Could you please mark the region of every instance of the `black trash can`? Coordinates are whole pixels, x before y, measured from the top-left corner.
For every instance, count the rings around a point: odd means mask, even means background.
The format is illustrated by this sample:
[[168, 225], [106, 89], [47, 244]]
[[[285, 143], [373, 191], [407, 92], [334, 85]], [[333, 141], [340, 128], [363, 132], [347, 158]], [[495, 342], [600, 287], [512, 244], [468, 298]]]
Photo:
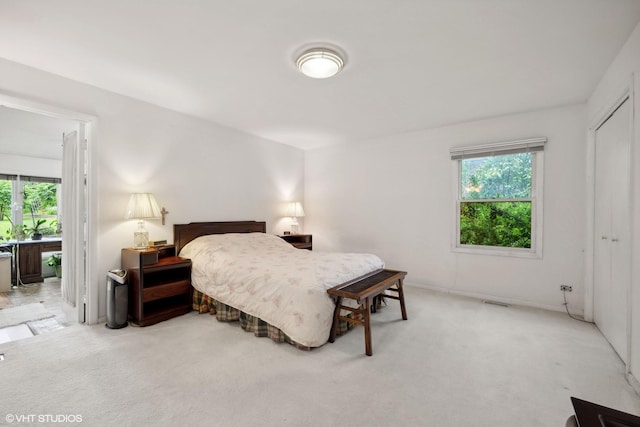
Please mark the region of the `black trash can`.
[[107, 322], [105, 326], [111, 329], [118, 329], [128, 326], [128, 297], [127, 274], [126, 270], [112, 270], [107, 273]]

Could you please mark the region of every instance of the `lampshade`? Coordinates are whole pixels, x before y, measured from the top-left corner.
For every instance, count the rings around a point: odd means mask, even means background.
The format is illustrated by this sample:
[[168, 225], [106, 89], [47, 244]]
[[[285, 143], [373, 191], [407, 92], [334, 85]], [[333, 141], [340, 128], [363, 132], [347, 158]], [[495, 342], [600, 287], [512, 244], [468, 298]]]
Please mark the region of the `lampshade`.
[[321, 79], [331, 77], [340, 72], [344, 65], [344, 61], [338, 53], [332, 50], [325, 48], [313, 48], [302, 53], [297, 59], [296, 64], [299, 70], [308, 77]]
[[294, 218], [299, 217], [304, 217], [305, 213], [303, 208], [300, 202], [290, 202], [288, 206], [288, 209], [287, 216], [294, 217]]
[[152, 193], [136, 193], [131, 195], [129, 201], [125, 218], [128, 219], [157, 219], [161, 217], [161, 211]]

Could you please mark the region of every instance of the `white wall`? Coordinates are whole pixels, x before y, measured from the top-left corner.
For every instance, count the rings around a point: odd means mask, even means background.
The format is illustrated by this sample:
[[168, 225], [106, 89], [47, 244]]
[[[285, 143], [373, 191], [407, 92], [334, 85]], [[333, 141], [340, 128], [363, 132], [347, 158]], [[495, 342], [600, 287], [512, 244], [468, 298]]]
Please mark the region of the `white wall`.
[[634, 30], [597, 85], [588, 101], [588, 124], [591, 125], [614, 100], [621, 90], [628, 85], [634, 72], [640, 71], [640, 22]]
[[268, 232], [280, 231], [288, 226], [278, 213], [283, 200], [302, 199], [304, 154], [301, 150], [264, 140], [102, 90], [4, 60], [0, 60], [0, 93], [91, 115], [98, 117], [97, 128], [91, 141], [93, 154], [90, 175], [97, 180], [95, 206], [97, 238], [89, 243], [94, 250], [96, 261], [95, 273], [91, 284], [99, 295], [99, 316], [104, 318], [106, 293], [105, 272], [120, 265], [120, 248], [131, 246], [136, 222], [123, 220], [129, 193], [146, 191], [154, 193], [158, 202], [170, 212], [165, 227], [158, 221], [147, 221], [151, 239], [172, 239], [172, 224], [196, 221], [240, 220], [267, 220]]
[[608, 69], [594, 91], [588, 102], [589, 125], [593, 124], [601, 117], [603, 113], [616, 99], [625, 88], [631, 85], [635, 88], [635, 100], [634, 131], [631, 150], [631, 202], [632, 206], [631, 243], [632, 268], [631, 273], [631, 336], [629, 365], [630, 371], [634, 378], [631, 382], [640, 394], [640, 328], [640, 201], [640, 37], [640, 24], [638, 24], [625, 44]]
[[[389, 267], [408, 271], [407, 283], [504, 301], [562, 310], [562, 295], [559, 289], [560, 284], [572, 284], [575, 290], [568, 297], [571, 309], [578, 314], [582, 311], [585, 192], [584, 186], [586, 109], [584, 104], [508, 116], [373, 140], [347, 146], [339, 146], [308, 151], [305, 157], [305, 189], [306, 231], [314, 233], [314, 250], [366, 251], [379, 254]], [[549, 137], [545, 151], [544, 220], [544, 246], [542, 259], [528, 259], [455, 253], [451, 251], [454, 222], [454, 185], [449, 151], [451, 147], [520, 139], [537, 136]]]

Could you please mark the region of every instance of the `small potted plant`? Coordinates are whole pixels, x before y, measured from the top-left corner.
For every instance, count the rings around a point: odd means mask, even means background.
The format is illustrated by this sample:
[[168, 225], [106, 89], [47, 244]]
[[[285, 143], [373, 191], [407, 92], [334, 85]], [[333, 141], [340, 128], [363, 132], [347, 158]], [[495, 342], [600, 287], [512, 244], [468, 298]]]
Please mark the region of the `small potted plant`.
[[43, 235], [42, 230], [44, 227], [42, 226], [46, 223], [46, 219], [38, 219], [38, 220], [34, 222], [32, 227], [28, 228], [26, 231], [31, 234], [31, 239], [34, 240], [41, 240]]
[[53, 254], [46, 259], [46, 264], [51, 267], [53, 267], [56, 275], [56, 277], [61, 278], [61, 269], [62, 257], [62, 253], [57, 252]]
[[19, 224], [13, 224], [11, 221], [11, 224], [10, 228], [6, 230], [8, 240], [14, 240], [21, 241], [25, 239], [27, 234], [26, 230], [26, 226]]
[[[26, 236], [26, 226], [19, 224], [14, 224], [10, 216], [4, 212], [5, 207], [0, 205], [0, 222], [6, 218], [10, 225], [8, 229], [6, 229], [7, 240], [15, 240], [22, 241]], [[0, 241], [5, 239], [0, 235]]]

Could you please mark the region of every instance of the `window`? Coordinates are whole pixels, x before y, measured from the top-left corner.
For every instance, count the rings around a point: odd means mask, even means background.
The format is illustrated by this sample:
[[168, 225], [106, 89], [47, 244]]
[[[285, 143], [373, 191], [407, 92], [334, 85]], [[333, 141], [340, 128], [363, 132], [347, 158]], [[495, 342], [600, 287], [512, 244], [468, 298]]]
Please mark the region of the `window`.
[[51, 235], [59, 233], [61, 226], [58, 207], [59, 203], [58, 197], [61, 183], [60, 178], [50, 178], [0, 174], [0, 240], [30, 237], [37, 225], [37, 230], [44, 235]]
[[546, 137], [527, 140], [508, 142], [471, 147], [455, 148], [451, 150], [452, 158], [455, 162], [457, 178], [456, 193], [456, 226], [455, 247], [457, 251], [465, 252], [519, 256], [541, 256], [542, 216], [542, 190], [543, 150]]

